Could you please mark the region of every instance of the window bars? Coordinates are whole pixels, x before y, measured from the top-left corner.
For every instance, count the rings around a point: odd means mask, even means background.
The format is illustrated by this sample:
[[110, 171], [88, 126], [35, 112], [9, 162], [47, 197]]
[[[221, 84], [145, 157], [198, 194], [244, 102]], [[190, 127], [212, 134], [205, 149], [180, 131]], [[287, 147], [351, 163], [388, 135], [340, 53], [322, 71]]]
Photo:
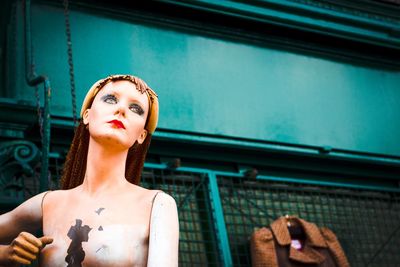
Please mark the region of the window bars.
[[277, 218], [286, 214], [295, 215], [319, 226], [329, 227], [337, 236], [347, 256], [351, 266], [400, 266], [400, 255], [398, 251], [400, 244], [400, 193], [392, 192], [382, 192], [350, 188], [332, 187], [273, 181], [248, 179], [225, 175], [217, 175], [216, 177], [223, 214], [230, 253], [231, 263], [227, 263], [221, 256], [225, 248], [221, 245], [221, 230], [214, 220], [218, 215], [215, 208], [214, 195], [210, 193], [210, 172], [192, 172], [187, 168], [180, 168], [176, 170], [147, 168], [143, 175], [142, 185], [148, 188], [158, 188], [172, 195], [176, 200], [179, 212], [180, 226], [180, 266], [251, 266], [251, 262], [249, 246], [249, 238], [255, 228], [267, 226]]

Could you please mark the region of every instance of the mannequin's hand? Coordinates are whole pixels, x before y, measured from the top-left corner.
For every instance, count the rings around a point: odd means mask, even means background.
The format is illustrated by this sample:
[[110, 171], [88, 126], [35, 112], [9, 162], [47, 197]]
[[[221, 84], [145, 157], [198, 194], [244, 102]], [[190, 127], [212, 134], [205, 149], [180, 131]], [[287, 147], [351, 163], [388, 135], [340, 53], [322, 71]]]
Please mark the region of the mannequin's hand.
[[18, 237], [13, 240], [9, 246], [8, 251], [8, 260], [14, 264], [23, 264], [28, 265], [36, 259], [42, 249], [48, 244], [53, 243], [53, 238], [45, 236], [38, 238], [31, 234], [27, 232], [21, 232]]

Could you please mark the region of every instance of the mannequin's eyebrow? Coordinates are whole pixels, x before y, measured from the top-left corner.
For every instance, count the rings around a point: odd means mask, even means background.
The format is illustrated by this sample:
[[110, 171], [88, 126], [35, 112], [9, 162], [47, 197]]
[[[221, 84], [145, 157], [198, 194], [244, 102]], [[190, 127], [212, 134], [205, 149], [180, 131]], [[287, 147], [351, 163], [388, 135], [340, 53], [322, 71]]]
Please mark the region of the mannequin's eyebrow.
[[99, 98], [103, 100], [109, 97], [117, 98], [117, 96], [115, 96], [115, 95], [111, 93], [106, 93], [108, 94], [105, 94]]

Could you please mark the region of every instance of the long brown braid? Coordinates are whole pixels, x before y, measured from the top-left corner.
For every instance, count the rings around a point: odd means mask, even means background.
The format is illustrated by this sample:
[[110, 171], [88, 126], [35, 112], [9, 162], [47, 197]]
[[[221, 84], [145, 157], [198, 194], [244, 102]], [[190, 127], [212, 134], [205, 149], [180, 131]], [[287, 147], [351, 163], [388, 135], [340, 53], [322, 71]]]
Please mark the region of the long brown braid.
[[81, 119], [78, 126], [75, 131], [74, 137], [67, 155], [65, 164], [64, 164], [61, 181], [61, 189], [67, 189], [74, 188], [82, 183], [85, 174], [87, 157], [89, 142], [89, 133]]

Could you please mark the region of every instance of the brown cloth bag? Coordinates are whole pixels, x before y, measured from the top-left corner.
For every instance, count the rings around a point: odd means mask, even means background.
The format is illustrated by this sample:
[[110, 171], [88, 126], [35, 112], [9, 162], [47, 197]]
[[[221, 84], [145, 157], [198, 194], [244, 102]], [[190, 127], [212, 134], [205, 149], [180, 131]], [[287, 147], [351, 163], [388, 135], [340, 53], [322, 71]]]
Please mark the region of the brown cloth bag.
[[299, 266], [328, 267], [350, 267], [349, 263], [341, 246], [334, 233], [329, 229], [325, 227], [318, 228], [315, 224], [306, 221], [296, 217], [291, 217], [291, 221], [293, 221], [302, 227], [306, 237], [303, 248], [300, 251], [292, 247], [290, 234], [287, 225], [286, 217], [280, 217], [271, 224], [269, 228], [264, 227], [256, 231], [252, 235], [250, 245], [251, 250], [252, 264], [253, 267], [295, 267]]

